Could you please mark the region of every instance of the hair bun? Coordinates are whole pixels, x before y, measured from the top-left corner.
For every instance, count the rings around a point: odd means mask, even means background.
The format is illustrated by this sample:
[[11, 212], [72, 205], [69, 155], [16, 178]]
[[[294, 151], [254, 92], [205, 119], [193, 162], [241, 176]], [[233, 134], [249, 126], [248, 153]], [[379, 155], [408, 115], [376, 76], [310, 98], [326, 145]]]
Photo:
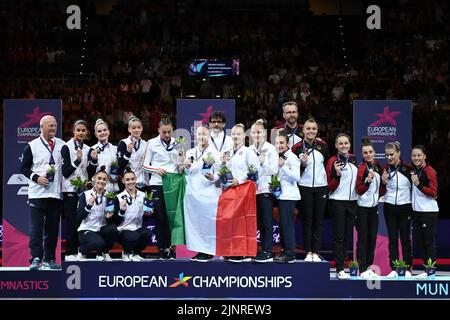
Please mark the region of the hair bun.
[[259, 124], [259, 125], [263, 126], [264, 129], [267, 129], [267, 121], [265, 119], [259, 118], [261, 119], [256, 120], [255, 124]]
[[130, 166], [127, 166], [124, 170], [124, 174], [132, 172], [130, 173], [134, 173], [133, 172]]

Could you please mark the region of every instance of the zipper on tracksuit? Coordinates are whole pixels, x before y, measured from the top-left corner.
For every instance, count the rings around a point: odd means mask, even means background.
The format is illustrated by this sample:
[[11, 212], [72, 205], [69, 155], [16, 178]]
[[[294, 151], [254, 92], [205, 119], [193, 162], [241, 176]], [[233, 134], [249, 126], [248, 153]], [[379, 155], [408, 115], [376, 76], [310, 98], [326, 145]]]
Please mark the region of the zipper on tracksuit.
[[372, 207], [376, 206], [375, 205], [376, 198], [375, 200], [376, 191], [379, 189], [377, 188], [379, 188], [377, 179], [375, 175], [374, 174], [375, 181], [375, 185], [376, 187], [374, 192], [372, 196], [373, 198], [373, 202]]
[[313, 159], [313, 174], [312, 187], [314, 187], [315, 173], [315, 161], [314, 150], [312, 151]]
[[351, 181], [350, 179], [349, 192], [349, 201], [351, 200], [352, 188], [353, 175], [351, 165], [349, 164], [350, 171]]
[[395, 205], [397, 205], [398, 188], [398, 182], [399, 178], [398, 173], [397, 171], [396, 178], [396, 185], [397, 183], [395, 198]]

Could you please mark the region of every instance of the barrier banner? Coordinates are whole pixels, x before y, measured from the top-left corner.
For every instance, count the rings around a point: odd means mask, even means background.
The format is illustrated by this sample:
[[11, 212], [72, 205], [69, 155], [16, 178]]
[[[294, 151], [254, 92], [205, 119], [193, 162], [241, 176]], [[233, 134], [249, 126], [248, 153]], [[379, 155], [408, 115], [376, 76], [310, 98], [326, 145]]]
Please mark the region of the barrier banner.
[[[402, 159], [406, 162], [410, 163], [412, 124], [412, 105], [410, 100], [355, 100], [353, 106], [353, 117], [354, 121], [353, 128], [353, 150], [357, 158], [358, 164], [362, 162], [361, 145], [361, 139], [365, 137], [369, 138], [373, 145], [375, 150], [375, 158], [382, 166], [386, 164], [385, 151], [385, 145], [390, 142], [399, 141], [401, 145], [401, 153]], [[374, 264], [380, 267], [380, 271], [384, 275], [391, 271], [389, 265], [388, 237], [383, 210], [383, 203], [379, 203], [379, 225]], [[356, 248], [356, 237], [354, 237], [354, 248]]]

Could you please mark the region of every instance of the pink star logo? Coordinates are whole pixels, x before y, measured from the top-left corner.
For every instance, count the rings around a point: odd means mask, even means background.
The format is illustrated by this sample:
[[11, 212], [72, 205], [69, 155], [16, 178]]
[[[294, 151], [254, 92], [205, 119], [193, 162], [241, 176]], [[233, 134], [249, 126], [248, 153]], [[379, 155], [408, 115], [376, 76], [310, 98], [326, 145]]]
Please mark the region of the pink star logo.
[[209, 118], [214, 111], [214, 108], [211, 104], [209, 107], [208, 105], [206, 112], [204, 113], [199, 113], [199, 114], [202, 118], [200, 120], [201, 122], [206, 124], [207, 123], [209, 122]]
[[376, 114], [376, 116], [380, 118], [368, 126], [379, 126], [386, 123], [395, 126], [397, 125], [397, 121], [394, 118], [400, 114], [402, 112], [390, 111], [390, 106], [385, 106], [382, 114]]
[[20, 128], [32, 126], [37, 123], [39, 123], [42, 117], [51, 114], [50, 112], [40, 112], [40, 110], [39, 106], [38, 106], [33, 109], [33, 113], [31, 114], [27, 114], [25, 115], [29, 120], [19, 126]]

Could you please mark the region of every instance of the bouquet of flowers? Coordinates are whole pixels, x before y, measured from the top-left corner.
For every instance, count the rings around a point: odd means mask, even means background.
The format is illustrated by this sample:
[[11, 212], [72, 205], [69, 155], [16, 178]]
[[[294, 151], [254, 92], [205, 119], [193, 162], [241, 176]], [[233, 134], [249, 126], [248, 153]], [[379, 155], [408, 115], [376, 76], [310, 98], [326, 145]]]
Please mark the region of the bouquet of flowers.
[[258, 180], [258, 172], [257, 168], [256, 168], [252, 165], [251, 165], [247, 167], [247, 174], [248, 180], [251, 180], [255, 182]]
[[281, 189], [281, 183], [278, 174], [276, 175], [272, 175], [270, 180], [269, 185], [270, 190], [275, 197], [278, 198], [281, 194], [282, 190]]
[[144, 215], [149, 216], [153, 213], [154, 209], [154, 202], [159, 199], [154, 197], [153, 196], [154, 191], [150, 191], [145, 193], [143, 204], [143, 209]]
[[117, 181], [119, 172], [119, 168], [118, 163], [117, 161], [112, 161], [110, 167], [109, 173], [110, 177], [113, 181]]
[[54, 180], [55, 175], [56, 173], [56, 169], [54, 165], [50, 165], [50, 166], [46, 173], [46, 177], [49, 182], [53, 182]]
[[105, 194], [106, 200], [105, 214], [106, 213], [114, 213], [114, 202], [116, 198], [116, 194], [113, 192], [108, 192]]
[[206, 156], [207, 157], [202, 158], [203, 162], [203, 166], [201, 172], [204, 174], [213, 172], [212, 171], [212, 166], [215, 162], [215, 160], [211, 152], [208, 152]]
[[219, 170], [220, 179], [223, 187], [226, 188], [230, 186], [233, 179], [234, 178], [229, 168], [224, 165], [222, 165]]
[[70, 180], [70, 184], [76, 188], [76, 192], [79, 194], [80, 194], [85, 191], [89, 182], [88, 180], [84, 179], [83, 179], [79, 176], [78, 176], [74, 179], [72, 179]]

